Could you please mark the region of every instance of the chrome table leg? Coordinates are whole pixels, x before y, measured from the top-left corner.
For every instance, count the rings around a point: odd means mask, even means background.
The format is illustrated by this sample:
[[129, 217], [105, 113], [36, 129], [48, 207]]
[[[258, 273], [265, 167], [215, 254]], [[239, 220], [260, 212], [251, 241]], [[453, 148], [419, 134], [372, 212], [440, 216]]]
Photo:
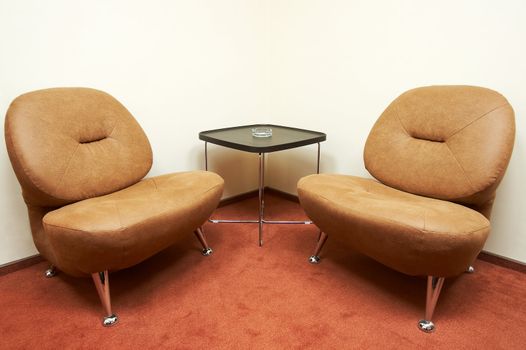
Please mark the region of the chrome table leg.
[[261, 247], [263, 244], [263, 234], [264, 212], [264, 171], [265, 153], [259, 153], [259, 184], [258, 188], [259, 202], [259, 217], [258, 221], [259, 231], [259, 246]]

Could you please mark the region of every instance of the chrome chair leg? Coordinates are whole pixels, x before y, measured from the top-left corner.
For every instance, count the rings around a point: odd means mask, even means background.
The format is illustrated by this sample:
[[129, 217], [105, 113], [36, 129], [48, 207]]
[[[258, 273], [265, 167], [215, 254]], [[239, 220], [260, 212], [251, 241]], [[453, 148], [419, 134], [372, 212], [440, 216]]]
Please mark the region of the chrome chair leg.
[[50, 266], [45, 272], [45, 276], [46, 278], [50, 278], [54, 277], [57, 273], [55, 266], [51, 265]]
[[108, 269], [103, 272], [93, 273], [92, 277], [100, 299], [105, 311], [106, 315], [103, 319], [103, 326], [108, 327], [113, 325], [118, 322], [118, 316], [112, 313], [111, 306], [111, 302], [110, 295]]
[[445, 278], [443, 277], [437, 278], [439, 277], [428, 276], [427, 282], [426, 305], [425, 314], [425, 318], [418, 322], [419, 329], [427, 333], [433, 332], [435, 329], [434, 323], [431, 321], [437, 301], [441, 291]]
[[203, 247], [202, 254], [204, 256], [208, 256], [212, 254], [213, 252], [212, 248], [209, 247], [204, 236], [204, 233], [201, 227], [198, 227], [194, 232], [196, 236], [200, 242]]
[[328, 236], [325, 232], [321, 231], [320, 231], [317, 244], [313, 255], [310, 256], [308, 260], [311, 264], [318, 264], [320, 260], [319, 254], [325, 243], [328, 237]]

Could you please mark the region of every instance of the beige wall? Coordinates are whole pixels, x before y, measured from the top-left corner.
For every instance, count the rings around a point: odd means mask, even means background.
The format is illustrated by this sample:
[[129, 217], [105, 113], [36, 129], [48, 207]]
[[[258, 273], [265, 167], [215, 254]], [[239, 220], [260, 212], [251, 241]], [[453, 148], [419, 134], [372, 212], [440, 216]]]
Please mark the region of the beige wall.
[[[323, 131], [329, 136], [322, 146], [322, 171], [368, 176], [363, 166], [362, 154], [364, 142], [375, 120], [393, 99], [406, 90], [421, 85], [458, 84], [479, 85], [495, 89], [505, 95], [515, 109], [517, 134], [514, 152], [508, 171], [498, 191], [492, 222], [492, 233], [484, 249], [493, 253], [526, 262], [526, 189], [523, 176], [526, 165], [525, 137], [526, 129], [526, 1], [466, 0], [423, 1], [419, 0], [396, 1], [376, 0], [351, 1], [341, 0], [290, 0], [286, 1], [274, 1], [268, 27], [271, 32], [270, 63], [271, 70], [270, 110], [275, 122]], [[270, 186], [294, 193], [297, 179], [313, 170], [316, 150], [298, 149], [270, 156], [268, 169]]]
[[[326, 132], [329, 138], [322, 146], [322, 171], [368, 176], [362, 164], [362, 148], [369, 129], [387, 104], [404, 90], [420, 85], [443, 84], [469, 84], [486, 86], [502, 92], [514, 106], [517, 117], [517, 141], [512, 163], [499, 191], [493, 222], [493, 234], [484, 249], [526, 263], [526, 221], [522, 212], [526, 206], [526, 192], [521, 180], [521, 169], [525, 168], [524, 138], [526, 107], [526, 50], [522, 43], [526, 33], [526, 1], [446, 1], [268, 0], [85, 1], [58, 1], [21, 0], [0, 2], [0, 114], [4, 114], [10, 101], [22, 92], [52, 86], [88, 86], [102, 89], [114, 95], [136, 116], [150, 138], [154, 152], [154, 165], [150, 174], [203, 168], [203, 143], [196, 138], [200, 130], [258, 122], [265, 122], [309, 128]], [[0, 152], [0, 176], [3, 195], [0, 199], [0, 264], [35, 254], [19, 189], [5, 152]], [[227, 181], [226, 197], [256, 189], [257, 161], [253, 155], [210, 146], [211, 169], [219, 172]], [[297, 178], [314, 171], [316, 147], [310, 146], [269, 155], [267, 185], [295, 194]]]
[[[198, 140], [198, 131], [260, 121], [266, 116], [267, 71], [265, 57], [268, 46], [263, 22], [266, 11], [265, 2], [238, 0], [136, 1], [95, 0], [85, 1], [55, 0], [0, 1], [0, 115], [4, 115], [11, 100], [23, 92], [52, 86], [87, 86], [105, 90], [121, 101], [139, 121], [150, 139], [154, 153], [153, 174], [204, 168], [204, 143]], [[36, 253], [29, 232], [27, 216], [18, 185], [6, 154], [4, 150], [0, 154], [0, 249], [0, 265]], [[210, 146], [210, 169], [219, 171], [227, 181], [226, 197], [257, 188], [257, 158], [250, 154], [238, 153]], [[239, 176], [239, 169], [243, 169], [244, 176]]]

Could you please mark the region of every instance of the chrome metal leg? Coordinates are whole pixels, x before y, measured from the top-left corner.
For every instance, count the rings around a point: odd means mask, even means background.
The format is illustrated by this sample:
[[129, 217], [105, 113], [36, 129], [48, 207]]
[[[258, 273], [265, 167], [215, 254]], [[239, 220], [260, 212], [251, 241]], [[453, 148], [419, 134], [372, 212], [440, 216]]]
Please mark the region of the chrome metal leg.
[[[263, 227], [263, 224], [294, 224], [309, 225], [314, 223], [310, 220], [268, 220], [264, 219], [264, 215], [261, 215], [259, 220], [263, 222], [259, 225]], [[260, 174], [260, 187], [261, 185], [263, 194], [260, 200], [261, 205], [264, 213], [264, 181], [261, 181], [261, 176], [265, 177], [264, 176], [264, 158], [263, 161], [263, 175]], [[320, 143], [318, 143], [316, 171], [318, 175], [320, 172]], [[260, 246], [262, 245], [262, 241], [261, 237], [262, 233], [261, 234], [262, 230], [260, 228]], [[261, 164], [260, 166], [260, 172], [261, 174]]]
[[320, 232], [317, 244], [313, 255], [310, 256], [308, 260], [312, 264], [318, 264], [320, 260], [319, 254], [324, 245], [327, 240], [328, 236], [325, 232], [321, 231]]
[[194, 232], [203, 247], [202, 254], [202, 255], [207, 256], [211, 255], [213, 252], [212, 248], [210, 248], [205, 238], [204, 233], [201, 227], [198, 227]]
[[317, 158], [317, 174], [321, 173], [320, 172], [320, 144], [318, 141]]
[[[259, 236], [258, 243], [261, 248], [263, 244], [263, 232], [264, 224], [299, 224], [308, 225], [313, 223], [309, 220], [298, 221], [300, 220], [265, 220], [264, 215], [264, 187], [265, 157], [265, 153], [259, 153], [259, 182], [258, 186], [259, 200], [259, 214], [257, 220], [239, 220], [209, 219], [208, 221], [215, 224], [222, 223], [257, 223]], [[316, 172], [320, 174], [320, 162], [321, 146], [318, 142], [317, 157]], [[207, 143], [205, 140], [205, 170], [208, 170], [208, 160]]]
[[45, 277], [47, 278], [51, 278], [55, 276], [57, 272], [55, 266], [51, 265], [50, 266], [45, 272]]
[[266, 224], [295, 224], [308, 225], [312, 224], [312, 221], [308, 220], [303, 221], [293, 220], [265, 220], [264, 218], [263, 223]]
[[208, 221], [215, 224], [222, 223], [259, 223], [259, 220], [232, 220], [214, 219], [209, 219]]
[[475, 272], [475, 271], [474, 267], [470, 265], [467, 269], [466, 272], [466, 273], [470, 273], [470, 274]]
[[259, 226], [259, 246], [261, 247], [263, 244], [263, 234], [264, 212], [264, 169], [265, 153], [259, 153], [259, 186], [258, 190], [259, 196], [259, 218], [258, 222]]
[[117, 315], [113, 314], [111, 309], [111, 305], [108, 269], [103, 272], [93, 273], [92, 277], [100, 299], [105, 311], [106, 315], [103, 319], [103, 326], [108, 327], [113, 325], [117, 323], [118, 319]]
[[419, 329], [427, 333], [433, 332], [435, 329], [434, 323], [431, 321], [437, 301], [441, 291], [445, 278], [443, 277], [437, 278], [439, 277], [428, 276], [427, 283], [426, 303], [425, 318], [418, 322]]
[[205, 171], [208, 171], [208, 159], [207, 144], [208, 142], [205, 141]]

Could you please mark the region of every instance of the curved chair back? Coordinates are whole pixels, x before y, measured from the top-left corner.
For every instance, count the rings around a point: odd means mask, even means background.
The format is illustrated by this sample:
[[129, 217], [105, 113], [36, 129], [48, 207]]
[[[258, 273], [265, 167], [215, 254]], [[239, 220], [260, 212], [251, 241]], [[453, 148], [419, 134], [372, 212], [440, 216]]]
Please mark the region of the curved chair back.
[[25, 201], [29, 206], [54, 207], [113, 192], [132, 185], [144, 177], [151, 168], [152, 160], [152, 151], [145, 133], [127, 109], [110, 95], [98, 90], [83, 88], [55, 88], [31, 92], [20, 96], [13, 101], [8, 110], [5, 121], [5, 136], [8, 153], [17, 177], [21, 185]]
[[364, 158], [366, 168], [377, 179], [388, 186], [420, 195], [457, 202], [477, 210], [489, 218], [496, 189], [504, 174], [511, 156], [514, 140], [515, 129], [513, 109], [505, 98], [497, 92], [485, 88], [469, 86], [432, 86], [414, 89], [406, 92], [393, 101], [382, 114], [372, 129], [365, 145]]

